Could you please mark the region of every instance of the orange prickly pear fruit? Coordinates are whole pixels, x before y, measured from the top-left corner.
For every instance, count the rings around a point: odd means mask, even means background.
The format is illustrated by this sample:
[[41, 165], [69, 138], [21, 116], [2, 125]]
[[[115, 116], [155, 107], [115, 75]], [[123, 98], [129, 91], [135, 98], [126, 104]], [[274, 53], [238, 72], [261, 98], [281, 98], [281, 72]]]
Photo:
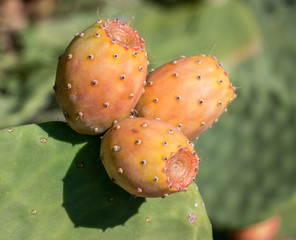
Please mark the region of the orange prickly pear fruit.
[[235, 89], [230, 83], [228, 75], [223, 69], [221, 64], [217, 61], [215, 57], [202, 55], [191, 57], [182, 57], [164, 65], [153, 71], [147, 76], [147, 85], [144, 93], [137, 104], [136, 109], [140, 117], [156, 118], [169, 123], [178, 128], [191, 140], [196, 138], [204, 131], [212, 125], [226, 109], [227, 105], [236, 98]]
[[93, 135], [102, 133], [112, 126], [113, 123], [127, 117], [138, 101], [143, 91], [147, 68], [147, 55], [145, 49], [145, 42], [136, 31], [129, 26], [117, 20], [112, 21], [108, 20], [105, 21], [99, 20], [97, 22], [84, 31], [76, 35], [65, 51], [60, 57], [57, 68], [56, 80], [54, 88], [57, 101], [62, 110], [69, 125], [76, 131], [82, 134], [88, 134]]
[[243, 228], [233, 233], [231, 237], [231, 240], [264, 240], [279, 239], [277, 238], [276, 237], [278, 232], [280, 228], [281, 222], [281, 217], [277, 215], [275, 215], [270, 218], [266, 219], [266, 220]]
[[168, 123], [153, 119], [141, 118], [126, 118], [108, 130], [102, 139], [101, 148], [101, 158], [107, 172], [111, 180], [133, 195], [144, 197], [165, 197], [169, 194], [181, 191], [186, 191], [188, 186], [194, 181], [195, 176], [199, 169], [199, 159], [194, 149], [192, 144], [179, 130]]

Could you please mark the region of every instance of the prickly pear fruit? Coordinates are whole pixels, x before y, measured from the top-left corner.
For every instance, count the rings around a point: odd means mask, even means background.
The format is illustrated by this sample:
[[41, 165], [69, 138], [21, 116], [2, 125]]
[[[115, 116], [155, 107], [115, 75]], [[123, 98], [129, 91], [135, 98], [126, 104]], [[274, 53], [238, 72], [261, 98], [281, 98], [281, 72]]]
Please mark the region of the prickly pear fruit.
[[144, 93], [137, 104], [136, 109], [140, 117], [158, 118], [161, 120], [169, 123], [176, 127], [180, 128], [187, 138], [192, 139], [196, 138], [204, 131], [211, 126], [226, 109], [227, 105], [236, 98], [235, 89], [229, 82], [228, 74], [224, 71], [221, 64], [217, 61], [215, 57], [202, 55], [191, 57], [182, 57], [164, 65], [153, 71], [147, 76], [147, 85]]
[[267, 240], [276, 239], [276, 236], [280, 227], [281, 221], [281, 217], [276, 215], [266, 220], [252, 225], [244, 228], [238, 231], [233, 234], [231, 239], [234, 240]]
[[99, 20], [83, 32], [76, 35], [60, 58], [58, 64], [55, 84], [54, 88], [57, 100], [59, 105], [63, 111], [66, 119], [70, 126], [76, 131], [82, 134], [88, 134], [92, 135], [99, 134], [105, 131], [115, 122], [127, 117], [138, 101], [143, 91], [147, 68], [147, 63], [144, 39], [140, 37], [136, 30], [125, 24], [117, 20], [111, 21], [109, 20], [105, 21]]
[[126, 118], [108, 130], [108, 132], [104, 135], [101, 146], [101, 158], [109, 177], [117, 184], [133, 195], [144, 197], [165, 197], [172, 193], [180, 191], [186, 191], [188, 186], [193, 182], [198, 171], [199, 159], [191, 143], [178, 129], [167, 123], [155, 119], [139, 118]]

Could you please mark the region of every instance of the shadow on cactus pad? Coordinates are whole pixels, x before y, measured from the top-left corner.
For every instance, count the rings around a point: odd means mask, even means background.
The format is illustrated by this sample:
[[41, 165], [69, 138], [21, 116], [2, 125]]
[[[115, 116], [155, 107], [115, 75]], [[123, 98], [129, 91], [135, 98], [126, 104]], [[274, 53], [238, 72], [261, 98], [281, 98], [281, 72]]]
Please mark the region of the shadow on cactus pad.
[[99, 164], [92, 159], [86, 157], [95, 147], [99, 150], [99, 146], [91, 146], [94, 144], [88, 143], [77, 154], [63, 180], [64, 182], [64, 187], [63, 192], [64, 198], [63, 205], [72, 221], [76, 227], [82, 227], [100, 228], [104, 230], [109, 227], [113, 227], [117, 225], [122, 225], [128, 219], [137, 212], [139, 207], [145, 200], [144, 198], [134, 198], [128, 193], [110, 181], [110, 180], [101, 162]]
[[87, 136], [79, 135], [67, 127], [65, 130], [56, 131], [56, 124], [47, 123], [38, 125], [47, 132], [49, 136], [61, 141], [68, 142], [74, 145], [82, 141], [82, 139], [88, 141], [76, 154], [63, 180], [63, 206], [75, 227], [79, 227], [98, 228], [104, 230], [118, 225], [122, 225], [132, 216], [138, 212], [138, 207], [146, 200], [143, 198], [134, 198], [128, 193], [115, 184], [111, 182], [102, 164], [99, 159], [100, 151], [100, 141], [99, 137]]

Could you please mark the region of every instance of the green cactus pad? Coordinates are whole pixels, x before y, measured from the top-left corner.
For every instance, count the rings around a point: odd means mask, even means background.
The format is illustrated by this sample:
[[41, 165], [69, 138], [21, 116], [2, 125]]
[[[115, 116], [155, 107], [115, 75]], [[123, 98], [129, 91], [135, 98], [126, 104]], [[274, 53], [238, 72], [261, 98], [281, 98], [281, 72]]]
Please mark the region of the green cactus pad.
[[166, 198], [155, 198], [151, 199], [139, 198], [134, 198], [115, 184], [111, 182], [98, 158], [100, 146], [100, 137], [79, 135], [70, 129], [64, 122], [51, 122], [35, 125], [30, 125], [0, 130], [0, 164], [0, 225], [1, 239], [41, 239], [46, 240], [111, 239], [201, 239], [205, 240], [212, 239], [212, 232], [202, 198], [192, 183], [187, 192], [173, 194]]
[[[296, 194], [296, 163], [295, 159], [296, 153], [295, 149], [296, 135], [295, 128], [296, 124], [296, 100], [295, 96], [296, 86], [295, 75], [296, 37], [294, 29], [296, 5], [289, 1], [266, 0], [262, 1], [250, 0], [249, 3], [257, 14], [258, 19], [261, 19], [261, 27], [264, 34], [264, 40], [265, 50], [257, 57], [239, 67], [236, 71], [230, 74], [234, 86], [242, 87], [237, 91], [238, 97], [228, 109], [228, 113], [222, 116], [217, 125], [202, 135], [196, 143], [197, 149], [201, 150], [198, 154], [203, 160], [200, 165], [202, 170], [198, 175], [200, 190], [207, 204], [209, 217], [215, 227], [226, 228], [240, 228], [263, 220], [278, 213], [279, 209]], [[295, 228], [295, 218], [292, 226]]]
[[279, 215], [281, 219], [280, 225], [280, 228], [277, 235], [278, 239], [296, 239], [295, 218], [296, 220], [296, 194], [294, 194], [294, 196], [287, 202], [281, 207], [277, 213], [278, 217]]

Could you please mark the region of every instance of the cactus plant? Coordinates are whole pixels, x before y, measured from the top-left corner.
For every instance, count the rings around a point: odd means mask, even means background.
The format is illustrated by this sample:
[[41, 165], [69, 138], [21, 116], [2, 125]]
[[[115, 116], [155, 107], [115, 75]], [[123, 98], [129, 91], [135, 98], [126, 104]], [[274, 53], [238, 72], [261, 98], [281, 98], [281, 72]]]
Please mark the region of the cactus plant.
[[211, 228], [201, 196], [192, 183], [187, 192], [171, 195], [165, 199], [159, 198], [148, 199], [140, 198], [135, 198], [110, 181], [101, 163], [98, 159], [100, 146], [100, 137], [77, 134], [63, 122], [49, 122], [36, 125], [29, 125], [0, 130], [0, 150], [1, 154], [0, 183], [0, 225], [1, 239], [41, 239], [62, 240], [95, 239], [100, 238], [107, 239], [183, 239], [212, 239]]
[[[215, 55], [218, 55], [223, 61], [227, 65], [233, 66], [238, 58], [234, 61], [227, 57], [234, 55], [240, 57], [239, 60], [244, 59], [249, 56], [253, 49], [257, 50], [258, 31], [256, 23], [246, 6], [239, 1], [224, 1], [218, 4], [214, 1], [206, 1], [202, 4], [190, 5], [181, 5], [176, 8], [170, 8], [164, 15], [162, 10], [149, 3], [140, 8], [136, 5], [130, 4], [128, 11], [134, 11], [134, 5], [137, 10], [136, 13], [137, 21], [135, 25], [139, 24], [144, 26], [147, 30], [146, 34], [152, 38], [152, 55], [159, 55], [157, 59], [151, 60], [153, 64], [158, 65], [163, 62], [167, 61], [173, 57], [183, 54], [191, 54], [193, 49], [199, 52], [211, 53], [211, 52], [216, 43]], [[87, 18], [88, 14], [75, 12], [75, 17], [66, 14], [62, 14], [56, 19], [47, 19], [27, 28], [21, 36], [25, 41], [22, 53], [22, 57], [16, 56], [10, 67], [4, 69], [5, 71], [1, 72], [1, 103], [1, 122], [1, 126], [8, 126], [12, 124], [16, 124], [50, 119], [57, 119], [56, 109], [48, 109], [45, 107], [51, 103], [46, 103], [51, 95], [50, 89], [38, 80], [43, 79], [47, 85], [51, 83], [53, 77], [49, 77], [48, 71], [43, 72], [41, 67], [52, 68], [56, 61], [55, 56], [58, 51], [62, 50], [63, 38], [65, 39], [70, 36], [64, 33], [70, 29], [75, 30], [80, 28], [78, 24], [84, 23]], [[234, 226], [226, 220], [226, 224], [222, 216], [220, 215], [229, 216], [229, 208], [223, 212], [218, 201], [217, 208], [210, 212], [213, 220], [221, 226]], [[122, 6], [118, 1], [119, 6], [114, 7], [114, 2], [108, 0], [104, 6], [106, 11], [116, 16], [120, 15], [123, 19], [128, 17], [128, 12], [122, 13]], [[221, 136], [217, 142], [216, 146], [220, 145], [221, 141], [225, 133], [218, 127], [214, 138], [207, 138], [205, 134], [205, 142], [201, 142], [201, 145], [212, 144], [216, 136]], [[86, 231], [85, 227], [74, 228], [72, 233], [67, 232], [64, 236], [74, 239], [79, 236], [83, 235], [82, 230], [85, 234], [89, 229]], [[280, 57], [282, 61], [274, 63], [273, 67], [278, 67], [278, 63], [283, 64], [284, 61], [287, 66], [295, 61], [291, 58], [281, 58], [282, 55], [278, 54], [278, 60]], [[214, 156], [207, 153], [214, 149], [213, 144], [211, 148], [203, 148], [202, 157], [206, 158], [210, 155], [212, 159], [220, 159], [220, 156]], [[5, 218], [5, 225], [0, 225], [1, 231], [7, 226], [12, 226], [7, 224], [7, 218], [9, 221], [9, 213], [5, 212], [4, 218], [1, 218], [1, 224]], [[282, 91], [282, 96], [287, 96], [287, 90], [279, 83], [275, 84], [274, 80], [271, 85], [280, 86], [277, 90]], [[81, 166], [82, 156], [79, 156], [77, 164], [73, 164], [73, 168], [84, 169], [84, 163]], [[248, 71], [241, 72], [239, 78], [242, 75], [249, 75], [255, 68], [249, 68]], [[209, 190], [205, 190], [208, 200], [210, 195], [217, 199], [215, 194]], [[203, 189], [208, 188], [212, 184], [205, 183], [205, 179], [201, 178], [201, 184], [204, 184]], [[233, 123], [226, 115], [224, 126], [228, 126]], [[212, 166], [208, 172], [208, 178], [209, 182], [213, 179], [209, 172], [216, 168]], [[73, 137], [77, 136], [63, 130], [59, 130], [63, 133]], [[4, 151], [8, 145], [1, 142], [2, 147], [0, 151]], [[74, 215], [69, 214], [74, 219], [81, 219], [78, 215]], [[33, 216], [38, 216], [38, 210], [36, 215], [33, 208], [31, 212]], [[110, 236], [115, 232], [108, 229], [105, 233], [109, 232]], [[186, 45], [186, 49], [180, 47], [180, 42]], [[236, 210], [236, 204], [234, 204], [230, 212]], [[283, 70], [282, 75], [276, 77], [278, 81], [285, 73]], [[80, 144], [84, 144], [87, 138], [83, 138]], [[56, 226], [52, 220], [49, 223], [50, 226]], [[291, 140], [291, 136], [285, 132], [286, 137]], [[233, 221], [239, 222], [243, 218], [237, 218]], [[229, 146], [225, 145], [222, 149], [226, 151]], [[4, 178], [0, 178], [1, 183], [6, 183]], [[260, 85], [264, 89], [269, 83]], [[73, 150], [67, 144], [67, 151]], [[229, 155], [222, 155], [224, 161]], [[226, 196], [226, 203], [232, 194]], [[182, 32], [178, 37], [175, 31]], [[95, 235], [94, 231], [90, 234], [90, 238]], [[292, 24], [286, 26], [291, 26], [290, 32], [293, 32]], [[241, 121], [245, 123], [236, 127], [241, 127], [248, 122]], [[248, 132], [251, 128], [250, 126], [244, 131]], [[231, 34], [236, 31], [236, 38]], [[283, 124], [280, 124], [278, 129], [282, 129]], [[72, 227], [65, 219], [66, 225]], [[73, 175], [69, 174], [70, 178], [70, 184]], [[76, 149], [84, 148], [76, 145]], [[88, 223], [86, 227], [94, 227]], [[44, 227], [44, 225], [36, 225], [40, 228]], [[61, 31], [51, 31], [58, 28]], [[282, 116], [285, 111], [276, 116]], [[93, 152], [89, 147], [87, 152]], [[80, 197], [79, 192], [74, 197]], [[39, 238], [44, 239], [44, 236], [39, 235]], [[5, 229], [5, 233], [8, 234], [9, 230]], [[150, 21], [146, 21], [149, 14]], [[246, 102], [251, 98], [244, 98]], [[63, 21], [62, 18], [67, 19], [67, 22]], [[81, 184], [78, 180], [76, 186]], [[52, 213], [51, 218], [56, 219]], [[290, 79], [294, 76], [291, 72]], [[262, 213], [266, 210], [263, 206]], [[19, 81], [11, 81], [16, 78]], [[22, 106], [21, 110], [16, 106]], [[257, 211], [249, 211], [253, 214]], [[1, 70], [5, 67], [3, 63]], [[248, 107], [246, 113], [251, 109]], [[78, 230], [80, 233], [75, 236]], [[171, 22], [166, 20], [171, 18]], [[266, 78], [262, 74], [262, 79]], [[257, 75], [252, 79], [257, 79]], [[292, 119], [294, 115], [289, 115]], [[71, 155], [71, 160], [75, 155]], [[169, 196], [167, 200], [174, 196]], [[60, 210], [55, 213], [60, 214]], [[171, 234], [175, 236], [175, 231]], [[75, 142], [72, 138], [71, 143]], [[232, 167], [233, 162], [229, 163]], [[76, 226], [83, 226], [83, 221], [82, 224]], [[272, 47], [269, 49], [278, 49]], [[263, 70], [258, 68], [259, 72]], [[37, 153], [42, 156], [41, 152]], [[213, 192], [219, 192], [219, 187], [218, 190]], [[251, 221], [253, 222], [254, 214]], [[219, 179], [219, 171], [217, 175]], [[6, 192], [2, 192], [5, 196]], [[8, 208], [10, 212], [12, 208]], [[282, 53], [279, 48], [279, 53]], [[258, 90], [255, 87], [255, 92]], [[83, 205], [86, 206], [89, 202]], [[214, 24], [207, 24], [211, 22]], [[45, 45], [49, 47], [44, 48]], [[231, 150], [236, 149], [237, 146]], [[212, 207], [212, 200], [210, 204]], [[223, 60], [226, 58], [228, 61]], [[131, 1], [134, 3], [137, 1]], [[281, 69], [285, 69], [283, 66]], [[233, 128], [227, 128], [230, 130]], [[43, 186], [39, 186], [39, 189]], [[226, 185], [229, 186], [228, 182]]]

